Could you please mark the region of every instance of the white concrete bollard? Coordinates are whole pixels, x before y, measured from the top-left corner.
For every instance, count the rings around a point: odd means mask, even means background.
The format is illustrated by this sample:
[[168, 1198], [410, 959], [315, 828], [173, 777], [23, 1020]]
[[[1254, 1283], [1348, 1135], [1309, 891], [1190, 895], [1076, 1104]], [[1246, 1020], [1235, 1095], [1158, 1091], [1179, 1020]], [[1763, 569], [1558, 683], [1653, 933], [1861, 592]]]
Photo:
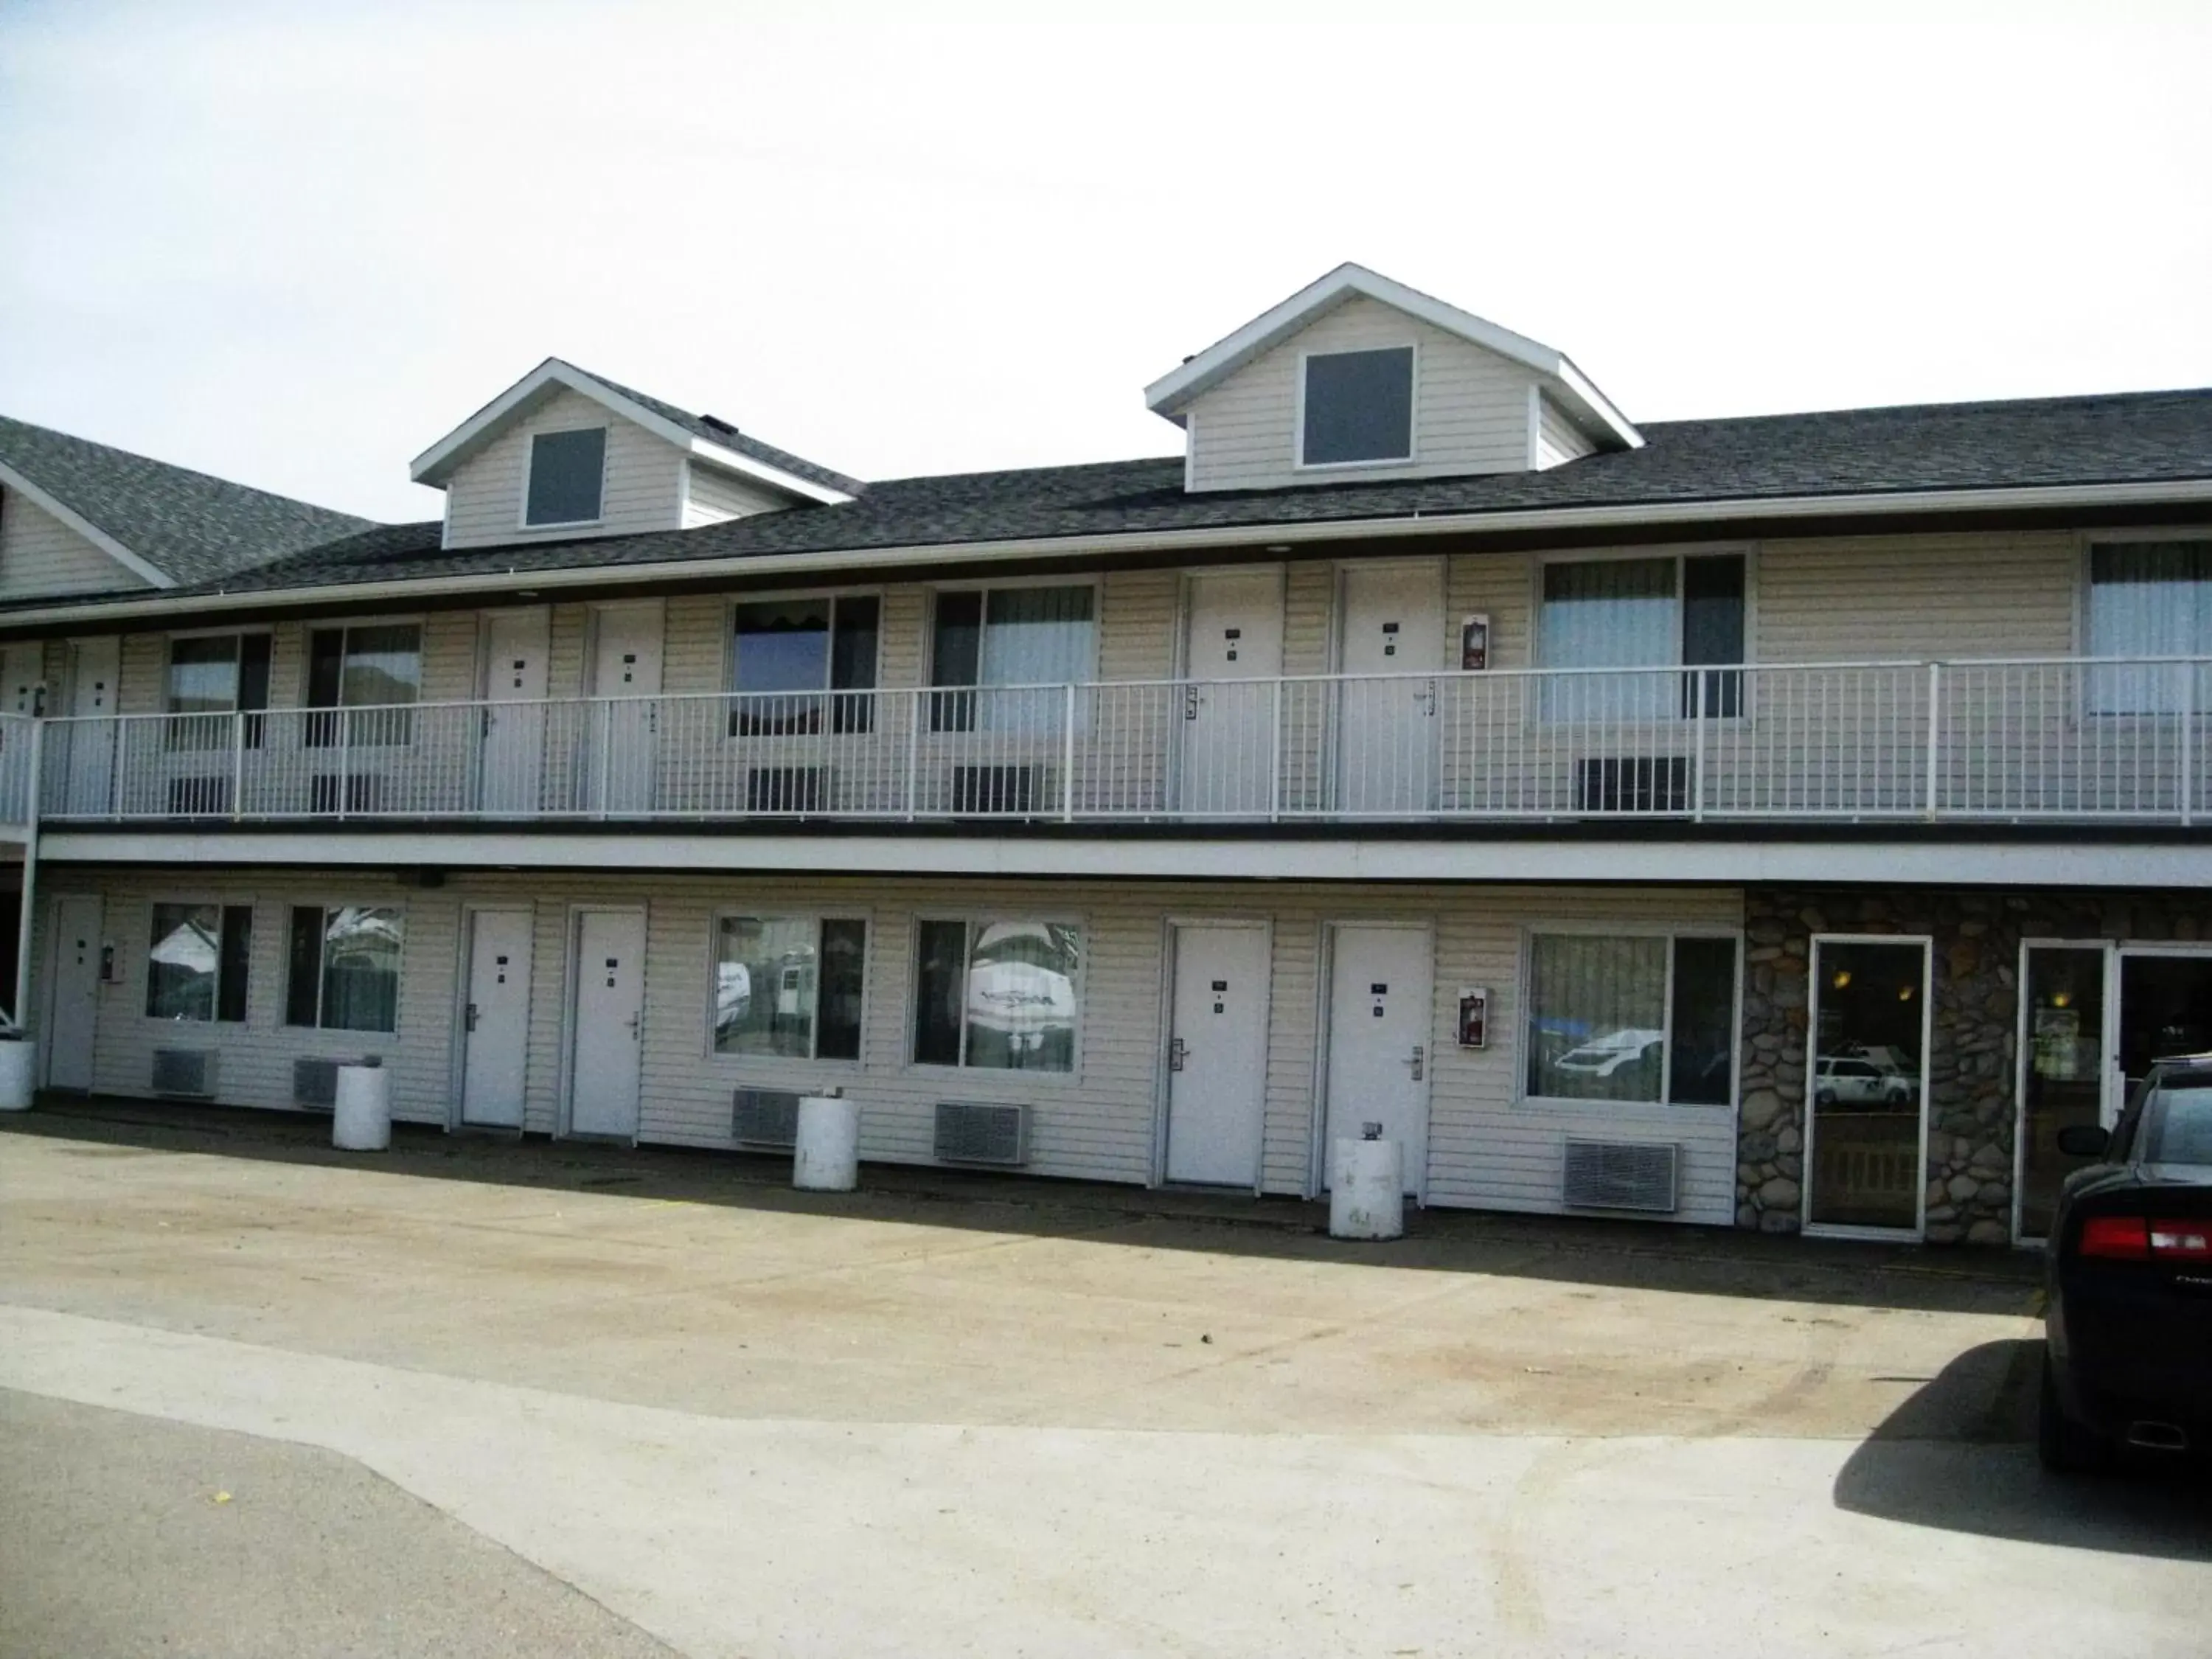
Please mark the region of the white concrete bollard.
[[27, 1037], [11, 1041], [0, 1041], [0, 1111], [23, 1111], [31, 1108], [34, 1088], [36, 1042]]
[[391, 1141], [391, 1073], [380, 1066], [349, 1065], [338, 1067], [331, 1143], [337, 1149], [354, 1151], [381, 1151], [388, 1148]]
[[1330, 1198], [1330, 1236], [1342, 1239], [1384, 1240], [1399, 1238], [1404, 1232], [1402, 1159], [1400, 1143], [1394, 1140], [1339, 1139], [1334, 1142], [1334, 1173]]
[[836, 1096], [807, 1096], [799, 1100], [794, 1156], [793, 1188], [822, 1191], [852, 1191], [857, 1187], [860, 1109], [856, 1101]]

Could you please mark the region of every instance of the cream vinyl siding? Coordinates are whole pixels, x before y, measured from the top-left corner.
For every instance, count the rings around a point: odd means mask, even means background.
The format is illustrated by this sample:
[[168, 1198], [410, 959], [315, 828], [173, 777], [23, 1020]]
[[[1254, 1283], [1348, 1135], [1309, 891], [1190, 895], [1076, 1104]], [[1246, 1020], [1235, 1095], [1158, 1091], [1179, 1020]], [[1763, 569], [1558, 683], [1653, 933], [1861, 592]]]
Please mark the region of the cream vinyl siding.
[[[684, 524], [684, 451], [580, 394], [563, 390], [527, 414], [516, 418], [454, 471], [447, 485], [445, 546], [457, 548], [673, 529]], [[602, 425], [608, 428], [601, 520], [586, 527], [528, 530], [520, 528], [530, 441], [536, 433]]]
[[793, 506], [791, 501], [736, 475], [708, 465], [695, 459], [690, 465], [683, 507], [682, 528], [692, 528]]
[[[1189, 484], [1194, 490], [1264, 488], [1360, 479], [1403, 478], [1527, 470], [1531, 445], [1528, 392], [1538, 380], [1531, 370], [1364, 296], [1348, 301], [1196, 398], [1189, 406]], [[1301, 359], [1305, 354], [1399, 346], [1413, 343], [1416, 356], [1413, 460], [1407, 464], [1304, 469], [1295, 465]]]
[[1759, 545], [1753, 578], [1758, 659], [1767, 662], [1843, 661], [1929, 657], [2067, 655], [2074, 651], [2082, 577], [2078, 537], [2063, 530], [1769, 541]]
[[[1682, 1148], [1683, 1219], [1726, 1224], [1734, 1218], [1734, 1112], [1727, 1108], [1530, 1107], [1517, 1103], [1519, 992], [1523, 931], [1553, 925], [1736, 927], [1741, 917], [1735, 890], [1509, 888], [1063, 883], [951, 884], [927, 879], [458, 873], [431, 891], [360, 873], [195, 872], [189, 880], [153, 872], [56, 868], [39, 909], [43, 931], [54, 892], [97, 890], [106, 896], [103, 935], [118, 945], [123, 981], [100, 990], [95, 1082], [102, 1092], [146, 1095], [154, 1047], [213, 1048], [221, 1053], [222, 1098], [238, 1104], [288, 1106], [293, 1058], [380, 1054], [394, 1070], [396, 1112], [409, 1121], [445, 1122], [455, 1108], [457, 989], [463, 914], [470, 903], [531, 908], [536, 921], [526, 1128], [550, 1133], [560, 1126], [565, 987], [572, 906], [649, 905], [640, 1138], [656, 1143], [728, 1148], [733, 1089], [842, 1086], [862, 1105], [862, 1156], [878, 1161], [928, 1163], [935, 1103], [954, 1099], [1031, 1105], [1031, 1173], [1138, 1183], [1150, 1180], [1163, 1127], [1164, 946], [1170, 919], [1266, 918], [1273, 929], [1262, 1182], [1268, 1192], [1304, 1194], [1312, 1169], [1324, 927], [1361, 919], [1429, 921], [1436, 933], [1428, 1200], [1439, 1205], [1555, 1210], [1566, 1135], [1669, 1140]], [[1062, 1076], [908, 1066], [913, 927], [919, 916], [967, 915], [1068, 919], [1084, 929], [1078, 1070]], [[718, 911], [763, 914], [865, 913], [870, 929], [860, 1063], [713, 1055], [707, 1039], [711, 929]], [[398, 1036], [295, 1031], [282, 1027], [286, 906], [293, 902], [398, 902], [408, 915]], [[170, 898], [255, 903], [254, 976], [244, 1026], [151, 1021], [143, 1017], [145, 939], [153, 901]], [[1466, 984], [1490, 989], [1492, 1044], [1478, 1052], [1454, 1046], [1457, 991]]]
[[0, 490], [0, 599], [147, 588], [149, 583], [32, 501], [14, 490]]
[[1538, 393], [1538, 422], [1535, 437], [1537, 470], [1544, 470], [1594, 453], [1596, 446], [1568, 420], [1563, 411], [1549, 397]]

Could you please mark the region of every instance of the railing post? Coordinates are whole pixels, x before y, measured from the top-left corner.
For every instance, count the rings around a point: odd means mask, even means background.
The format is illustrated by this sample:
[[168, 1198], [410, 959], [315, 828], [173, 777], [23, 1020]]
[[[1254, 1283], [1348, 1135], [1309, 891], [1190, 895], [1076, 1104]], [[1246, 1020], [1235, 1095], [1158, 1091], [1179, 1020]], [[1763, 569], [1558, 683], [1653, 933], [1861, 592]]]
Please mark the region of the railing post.
[[1693, 764], [1691, 781], [1692, 822], [1701, 823], [1705, 819], [1705, 786], [1706, 712], [1705, 669], [1692, 669]]
[[1063, 741], [1062, 749], [1062, 822], [1073, 822], [1073, 793], [1075, 751], [1075, 717], [1077, 700], [1077, 685], [1069, 682], [1064, 688]]
[[234, 729], [233, 805], [231, 816], [235, 823], [242, 817], [243, 798], [244, 739], [246, 716], [242, 711], [234, 711], [232, 718]]
[[915, 819], [919, 765], [919, 749], [922, 707], [927, 692], [915, 689], [909, 694], [909, 728], [907, 749], [905, 787], [905, 821], [912, 822]]
[[24, 806], [24, 839], [20, 885], [18, 935], [15, 960], [15, 991], [10, 1016], [19, 1033], [27, 1032], [35, 918], [36, 890], [43, 773], [43, 720], [34, 716], [29, 720], [28, 787]]
[[1941, 661], [1931, 661], [1929, 665], [1926, 772], [1924, 811], [1928, 817], [1934, 818], [1938, 812], [1942, 665]]
[[2179, 771], [2178, 793], [2181, 823], [2186, 828], [2193, 823], [2193, 784], [2195, 694], [2200, 665], [2192, 661], [2183, 665], [2184, 684], [2179, 731], [2180, 748], [2179, 760]]
[[1283, 679], [1279, 674], [1272, 682], [1272, 703], [1269, 792], [1269, 817], [1271, 822], [1279, 822], [1283, 732], [1282, 722]]

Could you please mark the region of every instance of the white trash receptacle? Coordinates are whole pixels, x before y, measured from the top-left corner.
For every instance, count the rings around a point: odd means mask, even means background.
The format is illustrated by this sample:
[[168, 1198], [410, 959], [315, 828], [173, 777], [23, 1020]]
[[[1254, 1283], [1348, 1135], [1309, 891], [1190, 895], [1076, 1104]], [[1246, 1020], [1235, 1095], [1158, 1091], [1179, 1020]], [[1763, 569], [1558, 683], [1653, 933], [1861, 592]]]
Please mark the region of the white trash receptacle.
[[338, 1067], [331, 1143], [337, 1149], [354, 1151], [380, 1151], [388, 1149], [391, 1139], [391, 1073], [380, 1065], [348, 1065]]
[[852, 1191], [857, 1187], [859, 1108], [856, 1101], [839, 1096], [807, 1096], [799, 1100], [794, 1155], [793, 1187], [801, 1190]]
[[0, 1111], [27, 1111], [32, 1105], [35, 1073], [36, 1043], [27, 1037], [0, 1042]]
[[1330, 1198], [1330, 1236], [1342, 1239], [1382, 1240], [1399, 1238], [1404, 1232], [1403, 1179], [1401, 1144], [1392, 1139], [1340, 1139], [1334, 1142], [1335, 1168]]

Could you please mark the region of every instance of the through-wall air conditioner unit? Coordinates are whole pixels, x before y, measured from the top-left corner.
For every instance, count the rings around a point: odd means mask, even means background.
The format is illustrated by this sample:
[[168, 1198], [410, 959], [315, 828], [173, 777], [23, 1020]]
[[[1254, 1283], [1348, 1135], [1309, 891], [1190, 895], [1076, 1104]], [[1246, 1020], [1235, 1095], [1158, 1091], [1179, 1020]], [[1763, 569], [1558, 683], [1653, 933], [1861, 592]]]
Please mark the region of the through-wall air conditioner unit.
[[734, 1091], [732, 1139], [744, 1147], [760, 1150], [790, 1151], [795, 1148], [800, 1096], [796, 1091], [738, 1087]]
[[746, 811], [750, 814], [811, 814], [823, 811], [830, 797], [830, 769], [822, 765], [752, 766], [748, 771], [746, 784]]
[[955, 765], [951, 769], [951, 810], [956, 816], [1030, 815], [1036, 812], [1039, 802], [1049, 797], [1048, 769], [1032, 764]]
[[158, 1048], [152, 1054], [150, 1088], [155, 1095], [179, 1098], [210, 1099], [216, 1093], [219, 1055], [216, 1051]]
[[343, 811], [349, 813], [368, 814], [382, 811], [383, 778], [375, 773], [326, 773], [314, 775], [311, 781], [311, 811], [320, 815]]
[[1569, 1207], [1672, 1213], [1678, 1208], [1677, 1172], [1679, 1147], [1673, 1143], [1600, 1141], [1571, 1139], [1566, 1140], [1561, 1201]]
[[1576, 811], [1588, 812], [1639, 812], [1678, 813], [1688, 811], [1690, 760], [1681, 756], [1584, 757], [1577, 764]]
[[349, 1062], [336, 1059], [320, 1058], [295, 1058], [293, 1071], [293, 1100], [295, 1106], [326, 1110], [335, 1109], [338, 1067]]
[[223, 774], [173, 777], [168, 781], [168, 815], [173, 817], [200, 817], [228, 816], [232, 811], [232, 779]]
[[1026, 1163], [1029, 1108], [1025, 1105], [1005, 1105], [941, 1102], [936, 1106], [933, 1152], [937, 1160], [948, 1163], [1015, 1166]]

